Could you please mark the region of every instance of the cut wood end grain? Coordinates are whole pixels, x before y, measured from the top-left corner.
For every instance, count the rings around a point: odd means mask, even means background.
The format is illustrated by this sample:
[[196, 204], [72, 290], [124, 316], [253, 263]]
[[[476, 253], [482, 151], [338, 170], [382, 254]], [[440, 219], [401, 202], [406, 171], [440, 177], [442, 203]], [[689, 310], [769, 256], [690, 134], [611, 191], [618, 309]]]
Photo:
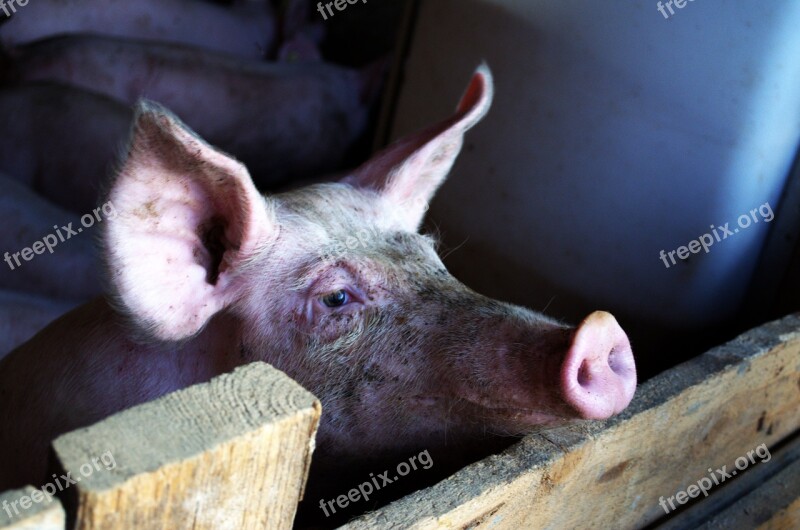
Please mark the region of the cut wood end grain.
[[233, 372], [119, 413], [92, 426], [63, 435], [52, 443], [62, 468], [81, 481], [73, 487], [77, 494], [77, 529], [97, 528], [289, 528], [304, 488], [320, 414], [320, 404], [316, 398], [280, 371], [260, 362], [238, 368]]
[[[65, 530], [65, 513], [61, 504], [58, 499], [44, 495], [41, 491], [31, 486], [19, 489], [7, 491], [0, 495], [0, 530]], [[20, 505], [20, 500], [24, 498], [29, 500], [24, 503], [29, 507], [27, 509]], [[37, 498], [40, 502], [34, 502]]]

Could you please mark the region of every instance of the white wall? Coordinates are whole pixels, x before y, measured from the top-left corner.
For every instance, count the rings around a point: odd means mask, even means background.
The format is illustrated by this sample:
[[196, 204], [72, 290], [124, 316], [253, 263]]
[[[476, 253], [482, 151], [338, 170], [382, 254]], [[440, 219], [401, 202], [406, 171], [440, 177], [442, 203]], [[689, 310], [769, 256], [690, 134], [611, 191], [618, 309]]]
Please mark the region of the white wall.
[[551, 301], [549, 313], [574, 319], [594, 308], [606, 308], [651, 325], [690, 330], [721, 322], [739, 311], [770, 225], [762, 221], [712, 246], [710, 251], [666, 268], [658, 252], [674, 250], [725, 222], [733, 229], [739, 216], [768, 202], [775, 214], [800, 135], [800, 2], [785, 0], [758, 2], [695, 0], [666, 20], [651, 1], [529, 0], [422, 0], [392, 128], [392, 139], [447, 115], [453, 109], [474, 67], [485, 59], [496, 77], [495, 104], [486, 119], [470, 132], [454, 171], [432, 206], [430, 217], [444, 233], [445, 250], [463, 244], [446, 260], [455, 273], [479, 291], [541, 309]]

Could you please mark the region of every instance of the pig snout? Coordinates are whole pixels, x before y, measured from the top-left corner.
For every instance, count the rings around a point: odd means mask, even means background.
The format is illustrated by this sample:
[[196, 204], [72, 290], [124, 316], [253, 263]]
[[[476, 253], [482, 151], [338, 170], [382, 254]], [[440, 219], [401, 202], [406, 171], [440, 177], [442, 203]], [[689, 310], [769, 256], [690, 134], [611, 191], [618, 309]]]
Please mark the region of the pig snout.
[[637, 382], [635, 364], [630, 343], [626, 334], [611, 314], [603, 311], [594, 311], [576, 329], [561, 368], [560, 383], [564, 399], [584, 419], [605, 419], [624, 410], [628, 405], [633, 397]]

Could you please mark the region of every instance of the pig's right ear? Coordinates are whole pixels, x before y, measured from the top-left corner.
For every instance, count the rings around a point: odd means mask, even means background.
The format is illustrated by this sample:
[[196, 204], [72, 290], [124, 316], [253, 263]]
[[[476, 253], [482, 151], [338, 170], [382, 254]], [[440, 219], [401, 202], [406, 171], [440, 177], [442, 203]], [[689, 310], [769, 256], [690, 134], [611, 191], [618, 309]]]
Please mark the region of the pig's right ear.
[[476, 70], [453, 116], [433, 126], [399, 140], [374, 156], [342, 181], [355, 186], [377, 190], [392, 206], [402, 230], [417, 231], [429, 202], [438, 188], [444, 181], [461, 149], [464, 134], [484, 116], [490, 107], [493, 95], [493, 84], [490, 69], [484, 64]]
[[125, 160], [112, 187], [109, 199], [116, 214], [105, 221], [104, 243], [112, 285], [121, 308], [152, 337], [163, 340], [180, 340], [196, 334], [214, 314], [231, 303], [241, 290], [241, 271], [244, 264], [273, 241], [278, 233], [273, 211], [254, 186], [247, 170], [241, 163], [210, 146], [194, 134], [173, 115], [156, 104], [141, 101], [137, 108], [130, 146]]

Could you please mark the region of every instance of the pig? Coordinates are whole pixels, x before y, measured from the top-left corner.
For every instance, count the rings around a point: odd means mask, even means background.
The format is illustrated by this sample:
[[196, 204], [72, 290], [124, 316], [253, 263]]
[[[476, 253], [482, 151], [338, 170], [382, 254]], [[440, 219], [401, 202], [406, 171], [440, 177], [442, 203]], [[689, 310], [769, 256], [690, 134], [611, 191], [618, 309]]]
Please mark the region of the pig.
[[8, 353], [18, 346], [31, 338], [48, 324], [81, 303], [77, 301], [54, 299], [0, 288], [0, 360]]
[[78, 33], [98, 33], [118, 36], [180, 43], [255, 59], [264, 57], [275, 45], [276, 25], [270, 2], [266, 0], [244, 0], [227, 7], [191, 0], [140, 0], [133, 2], [126, 0], [37, 0], [21, 6], [10, 0], [5, 3], [5, 14], [13, 16], [0, 27], [0, 41], [7, 46], [15, 46], [59, 34]]
[[289, 0], [284, 3], [280, 25], [282, 40], [277, 55], [278, 60], [285, 61], [318, 61], [323, 59], [318, 45], [325, 39], [325, 28], [319, 19], [312, 20], [311, 14], [312, 10], [311, 3], [305, 0]]
[[234, 155], [246, 164], [260, 187], [272, 187], [294, 178], [302, 178], [337, 169], [366, 128], [373, 78], [383, 76], [372, 67], [359, 71], [322, 63], [293, 64], [246, 61], [220, 54], [204, 53], [184, 46], [119, 39], [100, 36], [69, 36], [54, 38], [9, 51], [13, 65], [7, 68], [8, 74], [21, 81], [55, 81], [98, 92], [133, 106], [141, 96], [156, 101], [167, 107], [203, 137]]
[[91, 224], [86, 220], [87, 227], [82, 226], [79, 216], [54, 205], [25, 186], [0, 174], [0, 220], [4, 229], [0, 233], [0, 252], [2, 256], [0, 266], [0, 290], [11, 289], [53, 298], [65, 298], [85, 301], [102, 293], [95, 253], [95, 240], [91, 236], [91, 230], [96, 230], [95, 237], [99, 236], [99, 222], [92, 219]]
[[283, 42], [278, 50], [277, 57], [277, 61], [288, 63], [301, 61], [310, 62], [317, 62], [322, 60], [322, 55], [316, 42], [315, 42], [305, 34], [301, 33]]
[[101, 185], [112, 172], [114, 163], [128, 135], [133, 114], [130, 108], [110, 98], [72, 87], [45, 83], [30, 83], [0, 89], [0, 171], [35, 191], [58, 206], [82, 215], [97, 206]]
[[248, 362], [267, 361], [320, 397], [323, 408], [315, 458], [322, 470], [340, 470], [365, 457], [444, 446], [490, 433], [521, 433], [579, 418], [604, 419], [625, 409], [636, 387], [635, 365], [628, 337], [610, 313], [597, 311], [574, 329], [541, 314], [479, 295], [451, 276], [437, 255], [433, 239], [418, 232], [427, 204], [447, 175], [461, 147], [465, 133], [487, 113], [493, 94], [491, 74], [485, 65], [478, 68], [453, 116], [387, 147], [339, 181], [321, 183], [278, 194], [260, 195], [243, 164], [206, 143], [164, 108], [145, 101], [138, 106], [130, 144], [108, 195], [119, 214], [104, 224], [103, 245], [111, 292], [64, 315], [0, 362], [0, 425], [14, 426], [0, 431], [0, 490], [44, 479], [47, 444], [56, 435], [97, 421], [120, 410], [210, 378]]

